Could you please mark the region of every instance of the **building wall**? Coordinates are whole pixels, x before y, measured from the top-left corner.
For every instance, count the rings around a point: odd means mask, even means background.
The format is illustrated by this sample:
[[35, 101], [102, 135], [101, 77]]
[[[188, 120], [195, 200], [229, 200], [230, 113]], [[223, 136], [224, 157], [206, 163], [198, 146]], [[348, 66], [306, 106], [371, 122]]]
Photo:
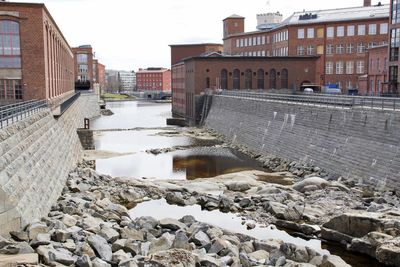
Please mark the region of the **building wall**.
[[389, 93], [392, 93], [398, 95], [399, 93], [399, 80], [398, 78], [400, 74], [400, 59], [399, 55], [400, 45], [400, 9], [399, 0], [390, 0], [390, 11], [389, 30], [390, 34], [389, 39], [390, 37], [389, 48], [389, 64], [388, 62], [389, 68], [388, 73], [389, 79], [388, 77], [389, 82], [388, 89]]
[[106, 89], [106, 80], [105, 69], [105, 65], [102, 64], [98, 62], [97, 65], [97, 74], [96, 81], [99, 83], [101, 91]]
[[[71, 49], [62, 34], [60, 30], [43, 4], [14, 3], [8, 2], [2, 2], [0, 14], [0, 20], [11, 20], [19, 23], [19, 29], [21, 61], [21, 68], [8, 69], [0, 68], [0, 80], [20, 80], [23, 93], [22, 99], [4, 99], [0, 99], [0, 101], [8, 101], [38, 99], [55, 99], [69, 93], [74, 89], [73, 84], [73, 57]], [[0, 91], [6, 89], [0, 82]]]
[[367, 91], [362, 93], [368, 95], [374, 95], [379, 96], [383, 94], [387, 94], [388, 92], [387, 84], [388, 80], [388, 45], [384, 45], [379, 47], [368, 49], [368, 82]]
[[154, 69], [150, 68], [148, 69], [141, 69], [136, 72], [136, 85], [138, 91], [171, 91], [171, 71], [167, 69], [163, 68], [158, 68]]
[[198, 44], [176, 45], [170, 45], [171, 49], [171, 66], [175, 65], [183, 59], [186, 58], [200, 55], [201, 54], [208, 52], [219, 51], [223, 51], [223, 45], [219, 44], [209, 44], [205, 43], [207, 44]]
[[[93, 50], [91, 46], [86, 45], [78, 47], [72, 48], [74, 56], [74, 77], [75, 81], [89, 81], [90, 83], [90, 88], [92, 88], [93, 82], [95, 77], [93, 77]], [[78, 58], [80, 53], [81, 54], [87, 55], [87, 61], [85, 62], [78, 62]], [[80, 64], [85, 65], [87, 65], [87, 72], [85, 71], [83, 72], [79, 70], [79, 66]], [[84, 76], [86, 78], [81, 78]]]
[[220, 96], [213, 96], [211, 108], [206, 121], [206, 127], [213, 129], [224, 135], [235, 143], [247, 146], [251, 150], [262, 155], [273, 156], [306, 163], [325, 169], [332, 178], [345, 177], [353, 178], [358, 182], [376, 185], [380, 189], [387, 187], [395, 189], [400, 186], [400, 160], [398, 137], [400, 129], [400, 114], [396, 111], [391, 111], [363, 109], [349, 109], [324, 107], [268, 101], [253, 100]]
[[172, 69], [171, 71], [172, 75], [172, 81], [173, 85], [172, 90], [172, 112], [174, 116], [176, 116], [185, 117], [186, 103], [186, 99], [185, 88], [186, 90], [185, 81], [185, 64], [183, 63], [179, 63], [171, 67], [173, 68]]
[[98, 96], [94, 94], [82, 94], [60, 118], [55, 119], [49, 110], [38, 113], [0, 130], [0, 234], [7, 234], [12, 230], [18, 230], [34, 220], [46, 215], [59, 196], [65, 184], [68, 174], [82, 157], [82, 148], [76, 131], [78, 127], [83, 127], [84, 118], [90, 118], [99, 115]]

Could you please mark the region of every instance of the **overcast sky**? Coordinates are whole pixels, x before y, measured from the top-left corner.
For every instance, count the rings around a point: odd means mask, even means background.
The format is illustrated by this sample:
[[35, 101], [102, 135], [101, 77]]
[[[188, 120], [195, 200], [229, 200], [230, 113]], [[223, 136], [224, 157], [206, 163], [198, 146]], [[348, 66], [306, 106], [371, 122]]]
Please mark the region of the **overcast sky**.
[[[325, 9], [356, 6], [363, 6], [363, 0], [337, 0], [333, 1], [321, 0], [205, 0], [75, 0], [16, 0], [20, 2], [43, 2], [50, 12], [69, 43], [72, 47], [84, 44], [91, 44], [95, 52], [96, 57], [109, 69], [132, 70], [149, 67], [170, 67], [170, 51], [169, 44], [175, 44], [209, 42], [222, 43], [222, 20], [232, 14], [236, 14], [246, 17], [245, 27], [246, 31], [254, 31], [256, 26], [256, 14], [279, 11], [285, 19], [296, 11]], [[373, 0], [371, 4], [377, 4], [379, 1]], [[387, 4], [389, 0], [383, 0], [382, 3]]]

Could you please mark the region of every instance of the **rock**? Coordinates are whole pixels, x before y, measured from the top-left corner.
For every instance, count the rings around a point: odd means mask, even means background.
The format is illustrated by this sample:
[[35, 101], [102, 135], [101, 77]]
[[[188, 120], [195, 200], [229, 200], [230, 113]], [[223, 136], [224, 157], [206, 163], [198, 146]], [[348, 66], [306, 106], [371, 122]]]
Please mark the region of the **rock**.
[[246, 223], [246, 226], [247, 230], [250, 230], [255, 228], [256, 226], [256, 224], [251, 222], [247, 222], [249, 223]]
[[168, 192], [165, 197], [166, 200], [168, 204], [173, 205], [177, 205], [184, 206], [185, 204], [185, 199], [183, 197], [181, 193], [177, 192]]
[[75, 243], [72, 239], [68, 239], [64, 244], [63, 242], [63, 248], [64, 248], [71, 252], [75, 252], [75, 251], [77, 247]]
[[14, 243], [4, 246], [0, 249], [0, 254], [9, 254], [7, 255], [14, 254], [30, 254], [34, 253], [34, 251], [30, 245], [26, 242], [17, 242], [19, 243]]
[[116, 240], [114, 243], [113, 241], [112, 248], [112, 252], [115, 252], [121, 249], [123, 249], [127, 240], [128, 239], [120, 239]]
[[282, 256], [278, 258], [275, 264], [275, 266], [284, 266], [286, 263], [286, 257], [284, 256]]
[[239, 202], [239, 206], [242, 208], [246, 208], [249, 207], [252, 203], [250, 199], [246, 198], [244, 198]]
[[371, 232], [362, 238], [356, 238], [352, 239], [351, 244], [349, 248], [349, 250], [355, 251], [361, 253], [366, 254], [374, 258], [376, 258], [376, 251], [378, 246], [387, 241], [392, 239], [393, 237], [392, 236], [377, 232]]
[[111, 261], [112, 259], [112, 252], [111, 248], [107, 242], [104, 238], [98, 235], [92, 235], [87, 238], [90, 245], [96, 253], [102, 259], [106, 261]]
[[65, 230], [55, 230], [51, 237], [53, 238], [51, 239], [57, 242], [64, 242], [68, 239], [71, 238], [72, 234], [69, 232]]
[[45, 224], [38, 222], [34, 223], [33, 222], [30, 226], [29, 224], [27, 231], [28, 231], [28, 235], [30, 240], [36, 240], [37, 235], [40, 233], [47, 233], [49, 229], [48, 228]]
[[186, 215], [182, 217], [179, 221], [185, 224], [185, 225], [189, 226], [195, 222], [196, 221], [194, 217], [190, 215]]
[[119, 237], [119, 233], [114, 229], [110, 227], [104, 225], [100, 227], [102, 228], [98, 234], [99, 235], [103, 237], [103, 238], [107, 240], [107, 242], [112, 243], [116, 241]]
[[95, 233], [99, 231], [100, 229], [100, 224], [104, 222], [100, 218], [96, 218], [89, 215], [87, 215], [82, 221], [82, 226], [84, 230], [90, 231]]
[[74, 217], [68, 214], [64, 214], [62, 221], [63, 224], [68, 227], [72, 227], [76, 225], [77, 221]]
[[234, 191], [243, 192], [248, 190], [252, 187], [251, 186], [248, 182], [242, 181], [228, 181], [230, 182], [225, 182], [224, 185], [229, 189], [227, 190]]
[[23, 231], [11, 231], [10, 234], [13, 239], [17, 241], [24, 241], [28, 242], [29, 240], [29, 238], [27, 232]]
[[157, 252], [170, 249], [173, 243], [174, 237], [171, 235], [167, 233], [152, 242], [151, 243], [149, 249], [149, 254], [153, 254]]
[[322, 263], [320, 266], [321, 267], [350, 267], [352, 266], [348, 264], [344, 261], [338, 256], [334, 255], [332, 255], [326, 256], [326, 254], [323, 258]]
[[273, 252], [271, 251], [276, 250], [280, 249], [280, 248], [283, 243], [283, 241], [282, 240], [272, 239], [267, 239], [269, 240], [264, 240], [260, 241], [256, 240], [254, 242], [254, 248], [257, 250], [264, 250], [268, 252]]
[[[161, 251], [154, 253], [151, 258], [150, 263], [155, 264], [150, 266], [157, 266], [180, 267], [195, 267], [196, 265], [195, 257], [189, 252], [185, 250], [179, 249], [170, 249], [172, 250]], [[147, 265], [145, 266], [149, 266], [151, 265]]]
[[111, 264], [109, 264], [106, 262], [98, 258], [94, 259], [92, 262], [92, 266], [95, 267], [111, 267]]
[[124, 245], [123, 250], [126, 252], [130, 253], [134, 256], [139, 255], [141, 251], [141, 244], [139, 242], [132, 239], [127, 239]]
[[206, 233], [207, 233], [207, 234], [210, 238], [211, 239], [215, 239], [221, 237], [223, 235], [223, 231], [220, 229], [216, 227], [212, 228], [209, 228]]
[[25, 254], [11, 255], [0, 255], [0, 266], [39, 266], [38, 255], [39, 254], [33, 253], [29, 254]]
[[229, 242], [223, 239], [219, 238], [218, 238], [213, 241], [213, 242], [210, 249], [209, 249], [208, 253], [213, 253], [218, 254], [223, 250], [228, 248], [230, 244]]
[[292, 188], [295, 190], [300, 192], [303, 193], [320, 189], [322, 189], [330, 185], [330, 182], [326, 180], [319, 177], [310, 177], [301, 181], [294, 184], [293, 184]]
[[217, 259], [208, 255], [199, 255], [198, 258], [198, 262], [199, 262], [201, 266], [212, 267], [217, 267], [221, 266], [220, 261]]
[[92, 260], [95, 256], [96, 258], [96, 255], [94, 251], [88, 243], [85, 242], [79, 245], [78, 246], [77, 250], [79, 253], [79, 255], [88, 255]]
[[263, 250], [258, 250], [256, 251], [248, 254], [248, 256], [250, 261], [260, 264], [264, 264], [269, 257], [269, 253], [267, 251]]
[[127, 253], [122, 250], [118, 250], [117, 252], [113, 253], [112, 257], [112, 261], [118, 263], [125, 261], [131, 258], [133, 256], [129, 253]]
[[400, 237], [396, 237], [396, 238], [386, 242], [379, 246], [376, 251], [376, 258], [377, 258], [379, 262], [386, 264], [386, 265], [399, 266], [400, 260]]
[[179, 249], [191, 250], [191, 246], [189, 244], [189, 239], [186, 234], [186, 233], [182, 231], [178, 231], [175, 236], [175, 238], [172, 245], [172, 248]]
[[252, 241], [247, 241], [243, 243], [242, 243], [240, 247], [240, 250], [246, 252], [248, 254], [254, 252], [254, 246]]
[[88, 255], [84, 255], [80, 257], [79, 257], [76, 262], [76, 266], [81, 267], [92, 267], [92, 263], [90, 257]]
[[211, 243], [211, 241], [208, 235], [202, 231], [198, 231], [197, 233], [193, 235], [190, 239], [190, 241], [195, 243], [195, 244], [199, 246], [203, 246], [203, 247]]
[[335, 230], [333, 230], [326, 228], [322, 227], [321, 230], [321, 237], [324, 239], [331, 241], [337, 242], [342, 244], [351, 243], [353, 237], [339, 232]]
[[69, 251], [62, 249], [58, 249], [56, 250], [50, 250], [49, 253], [49, 259], [51, 262], [54, 261], [68, 266], [74, 264], [76, 260], [72, 257], [72, 255]]
[[112, 212], [118, 215], [119, 217], [124, 216], [129, 216], [128, 209], [125, 207], [121, 205], [113, 203], [110, 203], [104, 210]]
[[126, 227], [121, 230], [121, 238], [126, 239], [132, 239], [140, 241], [142, 241], [144, 240], [144, 236], [142, 231], [140, 231]]
[[118, 266], [119, 267], [137, 267], [139, 266], [137, 260], [135, 259], [127, 259], [129, 260], [121, 261]]
[[169, 218], [164, 218], [166, 219], [162, 219], [159, 221], [159, 225], [164, 228], [170, 229], [174, 231], [181, 229], [183, 229], [183, 230], [187, 228], [185, 224], [177, 220]]

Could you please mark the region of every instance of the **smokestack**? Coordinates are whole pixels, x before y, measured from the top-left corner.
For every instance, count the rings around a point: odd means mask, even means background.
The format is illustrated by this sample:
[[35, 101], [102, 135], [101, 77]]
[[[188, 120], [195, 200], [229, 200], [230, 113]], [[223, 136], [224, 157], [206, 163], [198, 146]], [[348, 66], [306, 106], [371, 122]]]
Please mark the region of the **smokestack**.
[[371, 0], [364, 0], [364, 7], [366, 7], [371, 6]]

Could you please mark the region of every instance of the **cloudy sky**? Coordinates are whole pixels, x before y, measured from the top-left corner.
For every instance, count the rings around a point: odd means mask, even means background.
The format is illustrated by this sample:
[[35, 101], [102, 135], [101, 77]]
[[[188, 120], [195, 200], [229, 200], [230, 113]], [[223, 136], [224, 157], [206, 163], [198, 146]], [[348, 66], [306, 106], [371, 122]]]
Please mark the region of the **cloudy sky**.
[[[333, 1], [319, 0], [190, 0], [83, 0], [15, 0], [19, 2], [44, 2], [71, 46], [76, 46], [84, 44], [91, 44], [95, 52], [96, 57], [109, 69], [133, 70], [153, 66], [170, 67], [170, 51], [169, 44], [211, 42], [222, 43], [222, 20], [233, 13], [246, 17], [246, 31], [254, 31], [256, 26], [256, 14], [280, 11], [284, 19], [296, 11], [324, 9], [357, 6], [363, 6], [363, 0], [339, 0]], [[378, 4], [377, 0], [372, 0], [372, 4]], [[390, 0], [383, 0], [382, 3], [386, 4]]]

